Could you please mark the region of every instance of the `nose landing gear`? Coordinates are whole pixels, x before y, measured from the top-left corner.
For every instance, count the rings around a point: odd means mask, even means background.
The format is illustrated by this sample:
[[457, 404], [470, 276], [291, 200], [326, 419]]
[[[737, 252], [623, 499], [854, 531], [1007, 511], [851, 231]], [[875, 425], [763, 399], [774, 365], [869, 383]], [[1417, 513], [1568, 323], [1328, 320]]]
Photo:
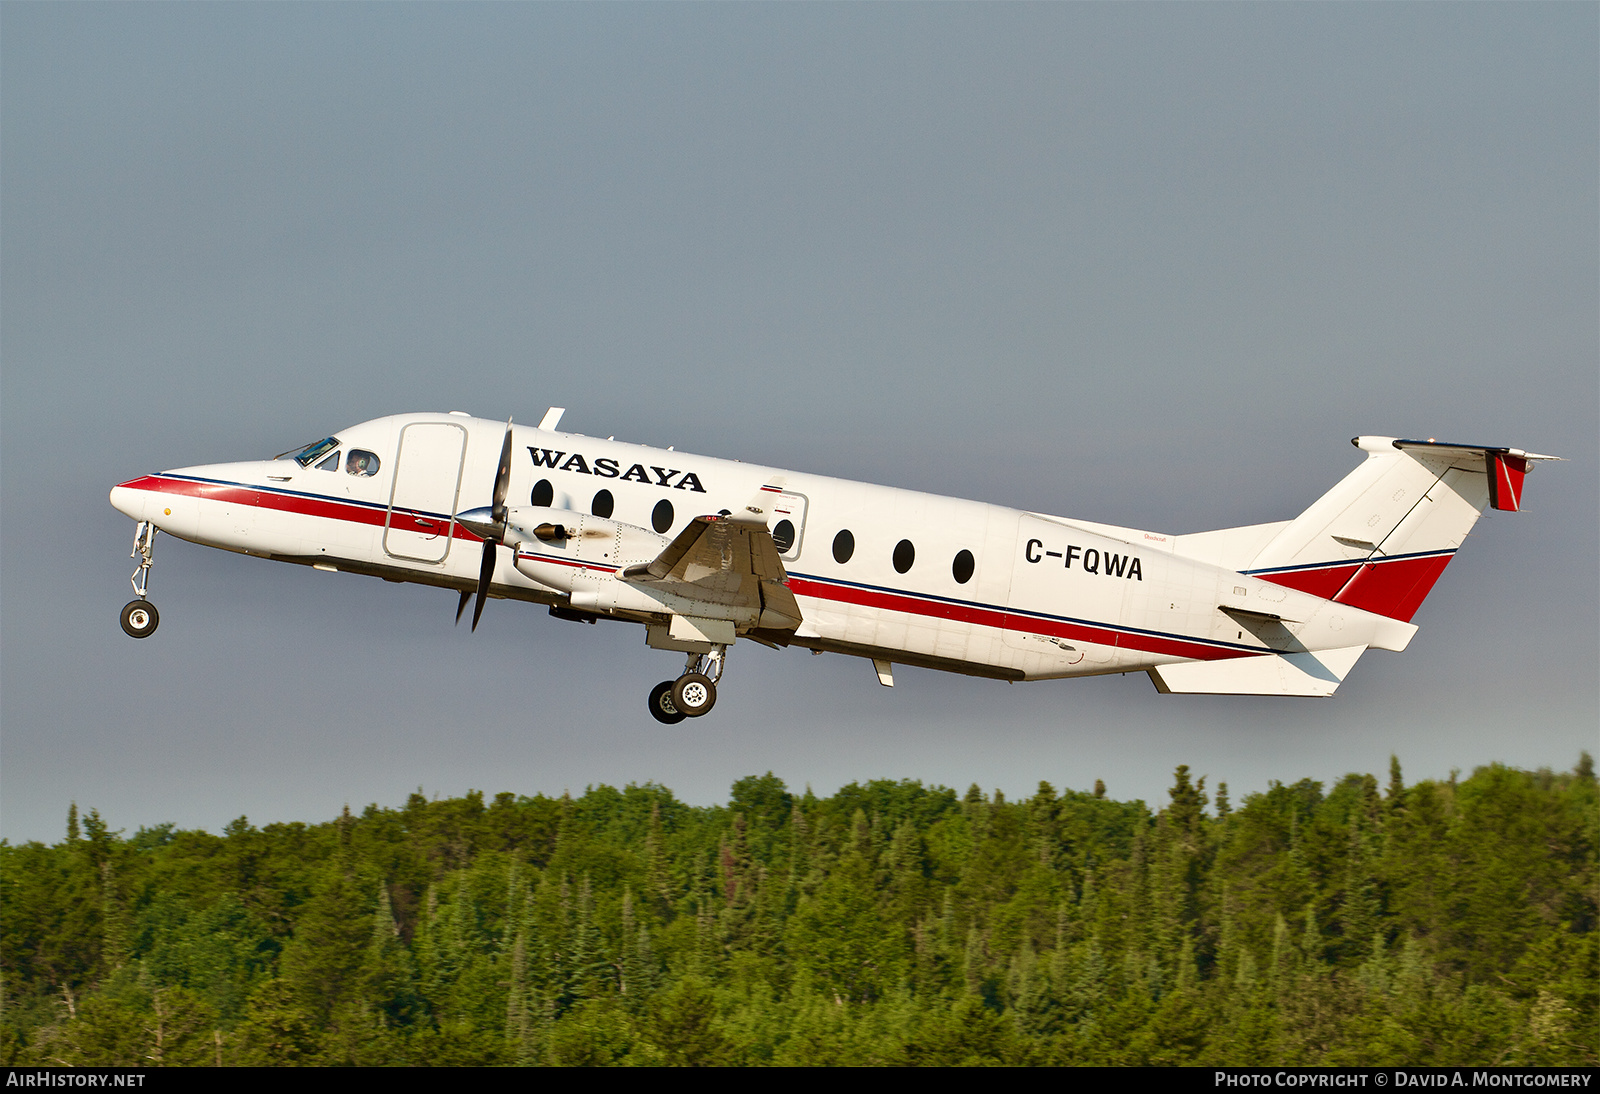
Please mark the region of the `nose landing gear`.
[[131, 579], [137, 598], [125, 605], [121, 612], [120, 623], [125, 633], [134, 638], [144, 638], [154, 633], [159, 623], [159, 614], [156, 609], [147, 599], [149, 572], [153, 563], [153, 541], [157, 531], [153, 523], [140, 521], [137, 526], [133, 551], [129, 556], [141, 560]]
[[159, 623], [159, 614], [153, 604], [140, 598], [125, 605], [121, 613], [121, 627], [128, 635], [135, 638], [144, 638], [154, 633]]
[[705, 654], [691, 653], [687, 660], [684, 673], [675, 681], [663, 681], [651, 690], [648, 701], [648, 708], [653, 717], [665, 724], [675, 724], [687, 717], [698, 717], [710, 712], [716, 700], [716, 683], [722, 674], [726, 651], [726, 645], [717, 645]]

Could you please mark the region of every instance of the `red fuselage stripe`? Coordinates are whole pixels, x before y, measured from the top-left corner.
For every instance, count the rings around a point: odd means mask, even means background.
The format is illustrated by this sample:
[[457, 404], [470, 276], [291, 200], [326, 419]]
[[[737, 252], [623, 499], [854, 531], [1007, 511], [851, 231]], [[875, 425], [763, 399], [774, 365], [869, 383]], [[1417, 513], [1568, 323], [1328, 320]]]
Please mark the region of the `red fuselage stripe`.
[[[207, 500], [382, 527], [392, 512], [388, 509], [298, 493], [282, 493], [267, 488], [155, 476], [145, 476], [119, 485], [126, 488]], [[396, 509], [388, 523], [392, 529], [436, 536], [452, 523], [446, 518]], [[451, 528], [453, 538], [471, 542], [480, 542], [480, 538], [458, 524]]]
[[[1200, 660], [1220, 660], [1255, 655], [1256, 651], [1221, 646], [1165, 635], [1130, 631], [976, 605], [928, 599], [918, 596], [792, 576], [788, 585], [795, 595], [936, 619], [945, 619], [1007, 631], [1036, 634], [1141, 652]], [[386, 508], [297, 493], [284, 493], [261, 487], [158, 476], [145, 476], [120, 484], [124, 488], [183, 496], [381, 527], [385, 525], [398, 530], [437, 535], [442, 518]], [[1349, 605], [1407, 620], [1451, 557], [1447, 555], [1420, 559], [1394, 560], [1383, 566], [1385, 579], [1396, 562], [1418, 563], [1416, 575], [1379, 581], [1372, 565], [1350, 591], [1364, 595], [1341, 597]], [[1329, 600], [1348, 584], [1360, 564], [1258, 576]], [[611, 568], [533, 555], [539, 561], [614, 573]], [[459, 525], [452, 525], [453, 538], [479, 543], [479, 537]], [[1385, 608], [1368, 606], [1368, 602], [1383, 601]]]
[[1045, 618], [976, 605], [958, 604], [856, 586], [842, 585], [791, 576], [787, 585], [796, 595], [934, 618], [940, 618], [1004, 630], [1045, 635], [1141, 652], [1164, 654], [1200, 660], [1220, 660], [1252, 655], [1252, 651], [1225, 648], [1171, 637], [1103, 628], [1062, 619]]

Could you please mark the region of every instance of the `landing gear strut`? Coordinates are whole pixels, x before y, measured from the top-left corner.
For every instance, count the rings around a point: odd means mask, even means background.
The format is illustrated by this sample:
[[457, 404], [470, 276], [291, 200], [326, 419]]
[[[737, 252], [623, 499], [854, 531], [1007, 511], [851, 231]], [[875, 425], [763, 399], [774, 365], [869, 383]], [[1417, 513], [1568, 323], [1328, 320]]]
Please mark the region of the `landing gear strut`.
[[716, 683], [722, 674], [725, 661], [726, 645], [716, 645], [707, 653], [691, 653], [688, 657], [683, 674], [675, 681], [665, 681], [655, 686], [649, 696], [648, 707], [653, 717], [665, 724], [675, 724], [687, 717], [699, 717], [710, 711], [716, 700]]
[[140, 560], [139, 565], [132, 576], [131, 582], [137, 598], [123, 607], [120, 620], [122, 628], [130, 637], [144, 638], [154, 633], [159, 623], [159, 613], [147, 598], [149, 572], [153, 563], [153, 543], [157, 530], [153, 523], [140, 521], [137, 526], [133, 550], [129, 556]]

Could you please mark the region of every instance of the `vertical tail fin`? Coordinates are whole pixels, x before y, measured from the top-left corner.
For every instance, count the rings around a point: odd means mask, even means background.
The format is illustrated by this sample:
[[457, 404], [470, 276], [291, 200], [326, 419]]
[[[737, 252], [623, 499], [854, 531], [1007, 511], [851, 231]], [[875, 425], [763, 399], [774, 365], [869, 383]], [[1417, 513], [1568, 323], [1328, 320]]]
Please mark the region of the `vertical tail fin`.
[[1410, 620], [1486, 506], [1515, 512], [1521, 505], [1523, 480], [1532, 462], [1557, 458], [1513, 449], [1360, 436], [1351, 442], [1368, 454], [1365, 461], [1266, 544], [1244, 570], [1254, 576], [1358, 608], [1406, 621]]

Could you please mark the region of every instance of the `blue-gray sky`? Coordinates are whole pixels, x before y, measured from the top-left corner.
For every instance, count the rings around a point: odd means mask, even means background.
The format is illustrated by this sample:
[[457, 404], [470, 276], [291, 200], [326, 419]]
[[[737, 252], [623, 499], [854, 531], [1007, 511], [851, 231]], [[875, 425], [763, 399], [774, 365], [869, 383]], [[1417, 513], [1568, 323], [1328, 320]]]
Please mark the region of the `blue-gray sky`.
[[[398, 805], [410, 791], [550, 793], [654, 779], [697, 804], [723, 800], [733, 779], [770, 769], [797, 788], [892, 776], [1029, 793], [1038, 781], [1160, 801], [1178, 762], [1242, 795], [1278, 780], [1383, 770], [1395, 751], [1412, 779], [1492, 762], [1568, 768], [1597, 738], [1600, 123], [1595, 5], [64, 5], [0, 4], [0, 836], [58, 840], [71, 800], [122, 828], [327, 819], [345, 803]], [[1569, 457], [1529, 478], [1527, 512], [1488, 516], [1423, 607], [1409, 652], [1368, 654], [1332, 701], [1159, 696], [1144, 676], [1010, 686], [902, 668], [890, 692], [863, 661], [737, 646], [714, 714], [667, 729], [647, 718], [643, 693], [679, 666], [630, 626], [561, 624], [532, 607], [493, 602], [476, 636], [452, 626], [453, 594], [261, 562], [162, 538], [150, 589], [164, 623], [143, 643], [119, 632], [133, 526], [105, 501], [111, 484], [159, 468], [264, 456], [382, 413], [454, 409], [533, 422], [554, 403], [574, 430], [1171, 532], [1290, 518], [1355, 465], [1357, 432], [1508, 444]]]

